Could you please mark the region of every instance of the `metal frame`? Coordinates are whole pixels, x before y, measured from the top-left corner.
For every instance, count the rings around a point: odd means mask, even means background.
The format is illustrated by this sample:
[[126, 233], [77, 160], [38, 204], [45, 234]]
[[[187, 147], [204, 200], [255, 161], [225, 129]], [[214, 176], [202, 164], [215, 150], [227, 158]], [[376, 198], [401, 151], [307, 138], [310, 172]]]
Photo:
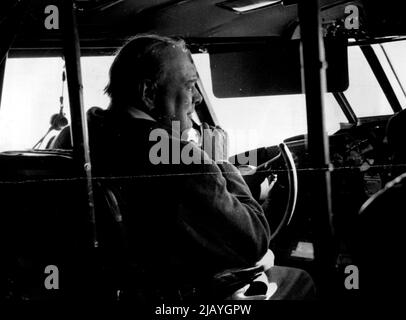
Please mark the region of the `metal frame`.
[[406, 91], [404, 86], [398, 75], [397, 71], [396, 71], [391, 59], [390, 58], [388, 53], [387, 52], [387, 51], [383, 45], [384, 44], [379, 44], [380, 47], [385, 57], [386, 61], [387, 61], [392, 72], [404, 96], [406, 97]]
[[395, 42], [404, 41], [406, 40], [406, 36], [394, 36], [390, 38], [387, 37], [374, 39], [354, 39], [354, 41], [350, 41], [348, 44], [348, 46], [359, 46], [370, 45], [388, 43]]
[[358, 123], [358, 119], [348, 100], [343, 92], [334, 92], [333, 95], [336, 100], [337, 101], [346, 117], [351, 124], [356, 124]]
[[84, 178], [88, 205], [88, 218], [92, 228], [91, 242], [93, 247], [98, 247], [97, 236], [95, 222], [95, 210], [90, 156], [86, 115], [84, 110], [82, 76], [81, 78], [80, 50], [79, 37], [77, 29], [74, 0], [67, 0], [63, 2], [63, 7], [61, 19], [63, 29], [64, 45], [64, 53], [66, 66], [67, 80], [69, 95], [70, 108], [72, 120], [71, 127], [71, 132], [74, 156], [78, 161], [80, 165], [80, 175]]
[[1, 108], [2, 94], [4, 81], [5, 73], [6, 64], [7, 60], [7, 53], [4, 58], [3, 58], [1, 63], [0, 64], [0, 110]]
[[402, 108], [398, 98], [384, 70], [372, 46], [368, 45], [366, 46], [362, 46], [360, 47], [377, 80], [394, 112], [398, 112], [402, 110]]
[[332, 207], [331, 202], [331, 183], [330, 166], [329, 145], [327, 133], [325, 129], [324, 96], [326, 89], [326, 66], [320, 14], [320, 0], [308, 0], [298, 2], [298, 10], [301, 29], [303, 75], [306, 98], [308, 129], [308, 151], [312, 168], [316, 169], [312, 177], [315, 189], [312, 195], [313, 211], [312, 217], [315, 233], [315, 256], [321, 281], [325, 286], [324, 296], [328, 296], [330, 280], [335, 264], [335, 251]]

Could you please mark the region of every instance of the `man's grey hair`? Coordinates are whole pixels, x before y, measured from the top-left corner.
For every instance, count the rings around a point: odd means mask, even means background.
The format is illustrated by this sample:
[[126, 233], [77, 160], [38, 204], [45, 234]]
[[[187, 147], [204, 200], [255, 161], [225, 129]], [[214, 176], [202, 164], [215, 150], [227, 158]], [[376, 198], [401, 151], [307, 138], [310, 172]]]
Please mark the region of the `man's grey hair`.
[[163, 51], [169, 47], [179, 47], [183, 50], [187, 50], [185, 42], [181, 39], [149, 34], [141, 34], [130, 39], [118, 52], [111, 66], [109, 74], [109, 82], [105, 88], [105, 92], [111, 99], [111, 105], [124, 107], [130, 104], [137, 104], [141, 103], [142, 93], [142, 85], [145, 80], [157, 81], [161, 75], [163, 68]]

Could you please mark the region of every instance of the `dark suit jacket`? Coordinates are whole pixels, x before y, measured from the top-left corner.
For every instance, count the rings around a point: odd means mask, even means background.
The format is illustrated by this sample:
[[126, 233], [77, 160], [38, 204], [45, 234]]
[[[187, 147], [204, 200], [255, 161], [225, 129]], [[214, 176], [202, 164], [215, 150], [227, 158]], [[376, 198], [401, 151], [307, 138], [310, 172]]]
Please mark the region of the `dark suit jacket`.
[[[250, 267], [264, 255], [268, 249], [270, 233], [267, 222], [261, 207], [253, 198], [249, 189], [236, 168], [228, 163], [215, 164], [200, 148], [170, 136], [151, 141], [150, 135], [153, 130], [159, 129], [167, 131], [156, 122], [143, 119], [137, 119], [108, 110], [104, 111], [98, 108], [93, 108], [88, 113], [89, 135], [93, 172], [96, 177], [103, 177], [103, 182], [114, 186], [115, 190], [119, 190], [121, 206], [124, 210], [123, 222], [127, 229], [129, 238], [131, 259], [134, 263], [155, 274], [158, 282], [193, 283], [204, 282], [215, 274], [229, 268]], [[206, 163], [198, 164], [173, 164], [175, 157], [172, 152], [178, 144], [181, 150], [186, 147]], [[169, 164], [151, 164], [151, 150], [157, 150], [157, 143], [169, 146]]]

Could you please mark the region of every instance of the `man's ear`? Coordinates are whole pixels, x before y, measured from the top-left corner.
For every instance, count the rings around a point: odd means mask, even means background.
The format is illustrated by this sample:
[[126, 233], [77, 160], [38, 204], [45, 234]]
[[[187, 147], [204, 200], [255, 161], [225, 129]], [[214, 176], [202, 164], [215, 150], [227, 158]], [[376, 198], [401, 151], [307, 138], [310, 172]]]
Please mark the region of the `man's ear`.
[[151, 80], [147, 79], [142, 82], [140, 86], [141, 86], [142, 101], [149, 111], [152, 111], [155, 107], [156, 90], [156, 86], [154, 82]]

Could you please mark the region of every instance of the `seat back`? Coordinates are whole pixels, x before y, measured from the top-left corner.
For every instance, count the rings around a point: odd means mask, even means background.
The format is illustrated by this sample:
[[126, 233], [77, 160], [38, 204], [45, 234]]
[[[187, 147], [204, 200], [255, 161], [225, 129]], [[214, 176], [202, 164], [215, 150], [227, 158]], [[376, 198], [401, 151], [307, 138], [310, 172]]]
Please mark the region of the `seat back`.
[[[97, 298], [114, 298], [115, 290], [117, 286], [113, 271], [119, 268], [121, 250], [123, 242], [119, 208], [112, 191], [102, 184], [95, 183], [96, 213], [96, 228], [100, 246], [96, 249], [92, 247], [91, 235], [92, 225], [88, 218], [87, 191], [85, 181], [80, 177], [79, 165], [68, 152], [53, 151], [0, 152], [0, 197], [1, 213], [0, 234], [0, 251], [3, 256], [0, 274], [0, 286], [4, 291], [0, 293], [0, 298], [17, 299], [54, 299], [71, 297], [88, 299], [92, 297]], [[45, 268], [50, 265], [57, 266], [59, 273], [59, 290], [46, 290], [44, 283], [46, 277]]]

